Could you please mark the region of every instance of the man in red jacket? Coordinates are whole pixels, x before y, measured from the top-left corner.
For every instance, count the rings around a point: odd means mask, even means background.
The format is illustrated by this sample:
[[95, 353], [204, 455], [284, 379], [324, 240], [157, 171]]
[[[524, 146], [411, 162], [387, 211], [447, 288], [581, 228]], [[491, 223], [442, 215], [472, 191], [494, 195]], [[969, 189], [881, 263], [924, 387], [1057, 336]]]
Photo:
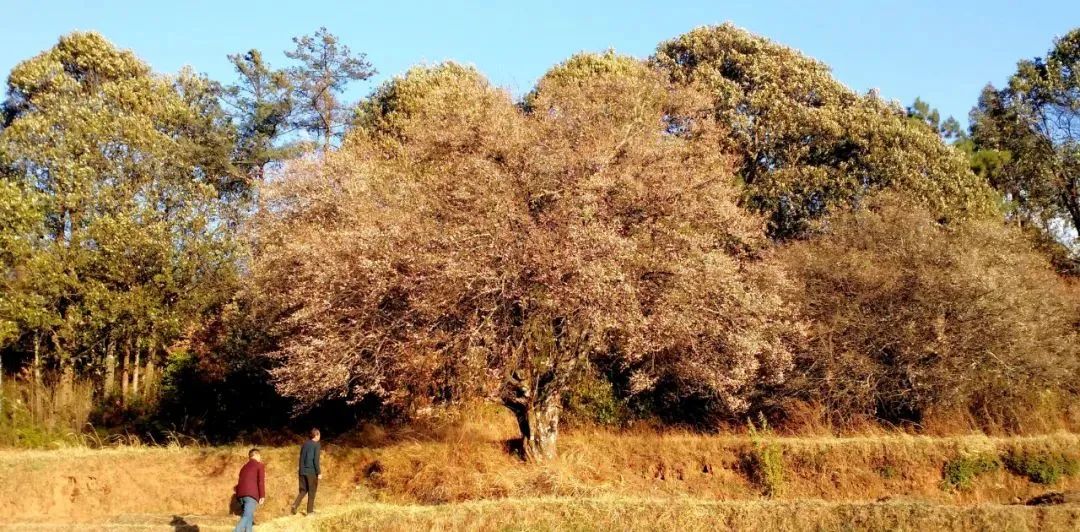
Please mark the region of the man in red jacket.
[[253, 532], [254, 516], [256, 507], [264, 502], [265, 496], [265, 468], [261, 461], [261, 456], [258, 448], [254, 448], [249, 451], [249, 460], [240, 470], [238, 482], [234, 489], [235, 494], [241, 501], [243, 505], [243, 514], [239, 523], [235, 528], [233, 532]]

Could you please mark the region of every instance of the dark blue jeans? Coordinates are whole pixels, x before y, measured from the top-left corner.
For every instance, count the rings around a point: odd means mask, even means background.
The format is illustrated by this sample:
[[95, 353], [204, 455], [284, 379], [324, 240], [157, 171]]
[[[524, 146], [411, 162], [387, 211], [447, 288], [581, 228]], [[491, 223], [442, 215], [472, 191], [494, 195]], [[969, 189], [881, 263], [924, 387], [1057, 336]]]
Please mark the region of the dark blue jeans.
[[253, 532], [254, 515], [258, 503], [256, 499], [251, 497], [245, 496], [240, 499], [243, 505], [243, 514], [240, 521], [235, 528], [233, 532]]

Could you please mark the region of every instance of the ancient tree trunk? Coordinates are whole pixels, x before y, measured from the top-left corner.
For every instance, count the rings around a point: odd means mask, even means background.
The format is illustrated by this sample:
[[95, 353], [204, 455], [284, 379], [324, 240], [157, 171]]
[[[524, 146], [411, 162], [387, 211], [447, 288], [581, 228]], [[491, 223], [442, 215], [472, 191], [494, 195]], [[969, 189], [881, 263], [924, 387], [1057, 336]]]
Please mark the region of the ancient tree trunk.
[[549, 321], [535, 320], [526, 333], [526, 337], [516, 358], [519, 364], [504, 384], [501, 395], [502, 402], [516, 416], [522, 436], [522, 454], [527, 461], [538, 462], [553, 459], [557, 454], [558, 423], [561, 406], [561, 397], [577, 364], [586, 357], [589, 335], [587, 331], [573, 331], [562, 316]]
[[515, 412], [522, 435], [522, 450], [526, 460], [536, 462], [554, 459], [557, 455], [557, 441], [560, 406], [557, 400], [553, 401], [546, 401], [540, 405], [535, 405], [520, 412]]
[[557, 447], [558, 425], [560, 409], [560, 391], [550, 382], [545, 385], [523, 377], [522, 372], [515, 372], [506, 385], [502, 398], [503, 404], [509, 408], [517, 420], [522, 437], [522, 455], [529, 462], [540, 462], [554, 459], [557, 455]]

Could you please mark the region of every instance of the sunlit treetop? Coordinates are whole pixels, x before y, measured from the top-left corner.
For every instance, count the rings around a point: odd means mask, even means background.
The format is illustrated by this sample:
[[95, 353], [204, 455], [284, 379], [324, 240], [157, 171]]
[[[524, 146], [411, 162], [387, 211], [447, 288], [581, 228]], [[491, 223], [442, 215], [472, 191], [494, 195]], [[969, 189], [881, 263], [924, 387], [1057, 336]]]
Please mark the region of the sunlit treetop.
[[838, 206], [857, 203], [861, 197], [877, 189], [895, 188], [924, 199], [943, 219], [994, 212], [994, 201], [985, 184], [971, 173], [963, 156], [943, 143], [936, 133], [909, 120], [900, 105], [882, 100], [874, 93], [858, 95], [833, 78], [827, 66], [796, 51], [728, 24], [720, 26], [702, 27], [660, 45], [651, 61], [676, 83], [698, 90], [711, 98], [711, 107], [718, 121], [729, 128], [740, 161], [738, 174], [746, 186], [746, 205], [770, 216], [770, 232], [777, 237], [795, 236], [806, 229], [808, 221], [819, 217]]

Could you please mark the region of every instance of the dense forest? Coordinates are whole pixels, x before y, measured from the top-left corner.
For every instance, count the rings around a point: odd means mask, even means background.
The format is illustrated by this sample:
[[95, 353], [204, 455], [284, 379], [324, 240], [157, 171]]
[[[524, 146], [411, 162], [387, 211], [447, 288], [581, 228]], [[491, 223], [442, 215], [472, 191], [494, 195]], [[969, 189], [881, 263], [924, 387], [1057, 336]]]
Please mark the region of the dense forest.
[[271, 66], [258, 49], [229, 56], [236, 78], [217, 81], [190, 69], [164, 75], [97, 33], [72, 33], [10, 71], [0, 123], [0, 443], [34, 445], [70, 433], [125, 434], [157, 440], [170, 433], [227, 441], [317, 421], [331, 433], [349, 431], [364, 421], [405, 423], [477, 401], [501, 403], [517, 418], [527, 459], [554, 457], [560, 422], [622, 426], [641, 423], [715, 431], [760, 419], [790, 431], [813, 422], [844, 432], [875, 424], [921, 431], [977, 430], [1014, 434], [1080, 426], [1080, 244], [1080, 28], [1049, 43], [1044, 57], [1021, 58], [1007, 84], [975, 94], [967, 128], [918, 99], [909, 106], [849, 89], [833, 77], [827, 64], [728, 24], [699, 28], [659, 44], [651, 57], [582, 52], [553, 67], [523, 96], [494, 86], [474, 67], [451, 62], [413, 68], [379, 86], [360, 102], [345, 102], [346, 89], [374, 76], [376, 67], [325, 29], [294, 39], [285, 65]]

